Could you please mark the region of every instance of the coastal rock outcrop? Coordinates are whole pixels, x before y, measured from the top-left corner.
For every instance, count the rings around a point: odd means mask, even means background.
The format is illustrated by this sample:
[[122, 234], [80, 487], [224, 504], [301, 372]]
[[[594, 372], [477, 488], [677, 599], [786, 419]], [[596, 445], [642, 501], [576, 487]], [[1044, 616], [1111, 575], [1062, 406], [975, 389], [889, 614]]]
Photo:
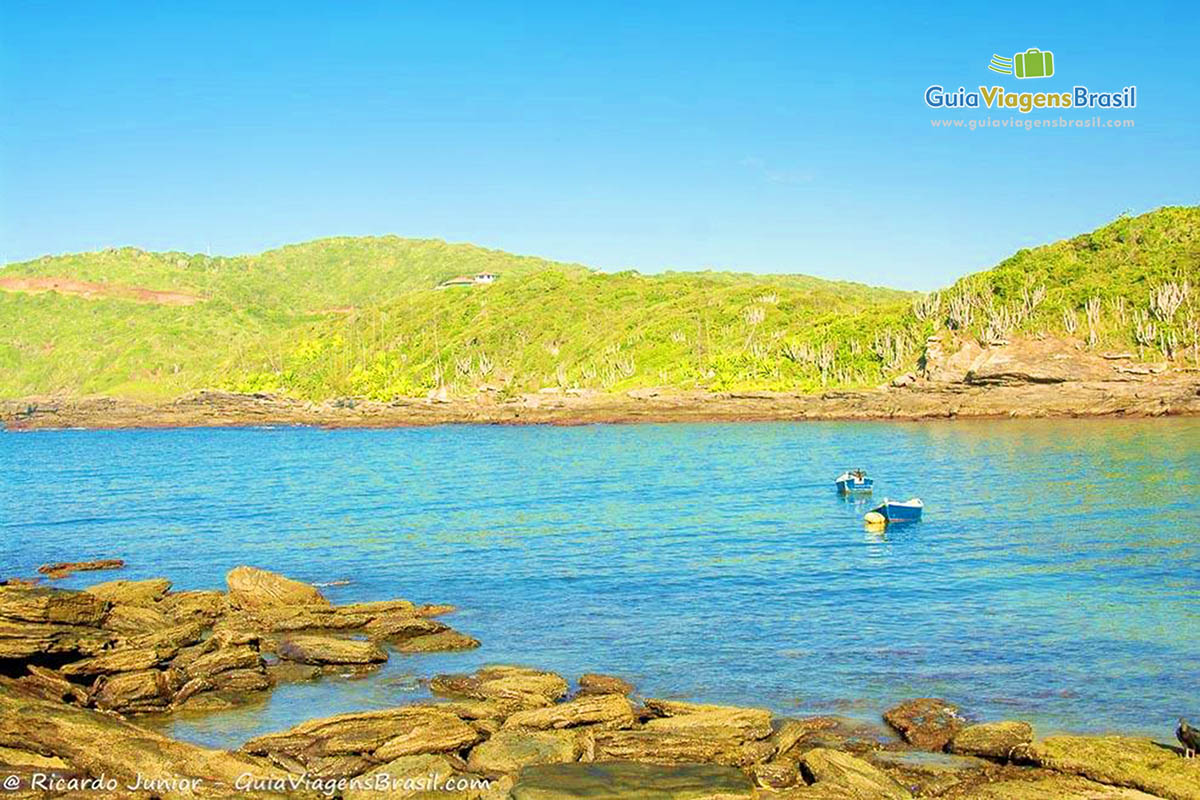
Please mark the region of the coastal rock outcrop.
[[741, 770], [709, 764], [684, 764], [670, 766], [641, 763], [577, 764], [566, 763], [529, 766], [523, 770], [511, 792], [512, 800], [592, 800], [598, 798], [617, 798], [667, 800], [751, 800], [755, 795], [752, 785]]
[[1111, 362], [1098, 355], [1085, 351], [1069, 342], [1051, 337], [1040, 338], [1021, 338], [1008, 342], [983, 347], [973, 339], [950, 337], [944, 343], [941, 338], [927, 343], [923, 363], [923, 374], [928, 380], [939, 383], [955, 383], [979, 386], [1016, 386], [1028, 384], [1053, 384], [1090, 381], [1123, 381], [1125, 376], [1116, 370]]
[[886, 711], [883, 716], [885, 721], [899, 732], [905, 741], [919, 748], [934, 751], [942, 750], [966, 723], [957, 706], [939, 698], [920, 698], [906, 701]]
[[[578, 797], [780, 800], [901, 800], [915, 796], [968, 800], [1200, 800], [1200, 760], [1186, 760], [1171, 746], [1125, 737], [1059, 736], [1034, 743], [1032, 727], [1020, 721], [969, 724], [955, 705], [931, 697], [907, 701], [884, 714], [908, 745], [872, 723], [837, 717], [775, 719], [767, 709], [653, 699], [631, 702], [628, 683], [598, 675], [580, 680], [581, 691], [568, 699], [568, 682], [556, 673], [522, 666], [491, 665], [469, 674], [437, 675], [429, 688], [443, 699], [318, 719], [250, 740], [234, 755], [172, 741], [124, 721], [118, 715], [229, 707], [284, 680], [307, 680], [341, 665], [356, 667], [379, 662], [395, 644], [457, 633], [428, 617], [435, 609], [400, 600], [375, 603], [241, 606], [224, 593], [173, 592], [161, 582], [117, 581], [83, 592], [23, 586], [0, 586], [0, 767], [25, 781], [38, 768], [84, 778], [101, 774], [167, 783], [144, 792], [88, 794], [99, 800], [120, 797], [305, 797], [296, 777], [335, 781], [363, 779], [335, 792], [344, 799], [438, 797], [481, 800]], [[232, 789], [231, 781], [248, 773], [259, 777], [260, 788]], [[140, 630], [117, 630], [131, 623], [146, 611]], [[255, 585], [284, 586], [260, 574]]]
[[41, 565], [38, 569], [39, 573], [53, 579], [64, 578], [75, 572], [86, 571], [96, 571], [118, 569], [125, 567], [125, 562], [121, 559], [112, 558], [87, 561], [63, 562], [50, 563]]
[[0, 667], [38, 695], [127, 714], [230, 707], [274, 686], [277, 677], [296, 677], [296, 671], [266, 668], [278, 658], [319, 668], [341, 665], [366, 666], [387, 660], [384, 644], [417, 640], [423, 652], [479, 644], [428, 616], [447, 607], [419, 607], [405, 599], [333, 606], [313, 587], [262, 570], [246, 567], [229, 572], [230, 594], [214, 591], [171, 592], [167, 579], [109, 581], [78, 591], [20, 584], [0, 586]]
[[1017, 721], [1006, 721], [969, 725], [958, 731], [950, 741], [948, 749], [952, 753], [982, 757], [999, 760], [1008, 760], [1017, 748], [1030, 743], [1033, 739], [1033, 729], [1029, 723]]
[[1058, 736], [1016, 749], [1014, 760], [1065, 773], [1077, 775], [1099, 783], [1135, 789], [1169, 800], [1200, 800], [1200, 760], [1182, 758], [1172, 749], [1148, 739], [1114, 736], [1104, 737]]
[[275, 573], [249, 566], [239, 566], [230, 571], [226, 577], [231, 602], [238, 608], [253, 609], [266, 607], [329, 606], [329, 601], [313, 586], [281, 576]]
[[96, 584], [85, 589], [86, 593], [115, 604], [122, 604], [138, 606], [152, 605], [163, 599], [172, 586], [171, 582], [165, 579], [149, 579], [138, 581], [118, 580]]
[[646, 727], [653, 730], [678, 732], [744, 741], [765, 739], [773, 733], [771, 713], [764, 709], [759, 709], [648, 699], [645, 703], [646, 709], [658, 716], [647, 721]]
[[440, 632], [404, 639], [391, 643], [396, 652], [407, 653], [441, 652], [467, 650], [478, 648], [481, 644], [478, 640], [470, 636], [454, 630], [445, 630]]
[[912, 795], [908, 790], [885, 773], [864, 760], [848, 753], [822, 748], [816, 748], [805, 753], [800, 761], [801, 770], [807, 783], [819, 787], [845, 791], [850, 798], [874, 798], [878, 800], [908, 800]]
[[321, 769], [328, 772], [334, 758], [347, 775], [359, 774], [371, 766], [385, 763], [404, 756], [439, 753], [455, 753], [480, 741], [482, 735], [454, 713], [435, 705], [413, 705], [380, 711], [343, 714], [332, 717], [308, 721], [283, 732], [257, 737], [243, 745], [242, 752], [266, 757], [286, 768], [298, 771]]
[[567, 731], [501, 730], [471, 749], [467, 764], [471, 771], [485, 773], [515, 774], [525, 767], [536, 764], [565, 763], [577, 761], [581, 751], [580, 743], [574, 733]]
[[633, 694], [634, 686], [628, 682], [618, 677], [593, 673], [589, 673], [579, 677], [577, 696], [592, 695], [603, 695], [614, 694], [627, 696]]
[[[174, 740], [131, 724], [114, 716], [28, 696], [10, 684], [0, 684], [0, 747], [44, 759], [55, 759], [66, 766], [66, 774], [94, 778], [101, 776], [113, 779], [121, 789], [112, 796], [131, 796], [124, 788], [140, 782], [158, 784], [161, 789], [144, 793], [177, 798], [246, 796], [234, 790], [239, 778], [249, 772], [284, 782], [288, 779], [285, 772], [237, 754], [208, 749]], [[260, 797], [286, 796], [268, 791], [254, 795]], [[301, 791], [287, 796], [304, 797], [308, 794]]]
[[64, 625], [97, 626], [101, 623], [110, 606], [108, 602], [87, 593], [67, 591], [48, 587], [37, 587], [8, 586], [0, 588], [0, 618], [21, 622]]
[[504, 721], [504, 728], [561, 729], [589, 725], [599, 725], [608, 728], [625, 728], [633, 725], [635, 719], [633, 704], [624, 695], [591, 695], [545, 707], [516, 711]]
[[435, 694], [450, 697], [509, 702], [519, 707], [532, 708], [547, 706], [565, 696], [568, 690], [568, 684], [560, 675], [550, 672], [518, 666], [494, 665], [479, 669], [473, 674], [447, 674], [435, 676], [430, 683], [430, 688]]
[[1135, 789], [1106, 785], [1075, 776], [1057, 774], [1038, 770], [1031, 773], [1004, 775], [995, 780], [974, 784], [952, 795], [957, 800], [1162, 800], [1158, 797]]
[[373, 642], [314, 635], [293, 635], [285, 638], [278, 643], [277, 652], [280, 657], [305, 664], [316, 665], [330, 665], [345, 664], [356, 665], [379, 663], [387, 660], [387, 654]]
[[707, 763], [731, 766], [746, 766], [766, 757], [766, 753], [742, 747], [745, 743], [737, 739], [703, 734], [649, 729], [644, 727], [626, 730], [587, 732], [581, 740], [583, 751], [581, 760], [598, 762], [613, 761], [631, 761], [656, 764], [678, 764]]

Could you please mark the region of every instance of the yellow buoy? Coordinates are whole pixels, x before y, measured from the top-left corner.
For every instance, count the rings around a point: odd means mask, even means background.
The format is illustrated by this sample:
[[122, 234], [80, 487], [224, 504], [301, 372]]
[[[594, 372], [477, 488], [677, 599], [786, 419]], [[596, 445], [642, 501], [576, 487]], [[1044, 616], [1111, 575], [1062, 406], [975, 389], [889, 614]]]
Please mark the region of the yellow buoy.
[[887, 521], [883, 514], [876, 512], [869, 512], [864, 516], [864, 521], [869, 529], [879, 529], [885, 527]]

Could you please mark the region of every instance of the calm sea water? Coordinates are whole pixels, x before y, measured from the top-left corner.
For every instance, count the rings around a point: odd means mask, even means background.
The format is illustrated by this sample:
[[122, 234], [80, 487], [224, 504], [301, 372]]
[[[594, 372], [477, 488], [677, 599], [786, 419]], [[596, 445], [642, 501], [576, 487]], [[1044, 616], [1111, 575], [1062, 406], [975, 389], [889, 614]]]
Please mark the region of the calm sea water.
[[[465, 426], [375, 431], [268, 430], [70, 431], [0, 435], [0, 575], [27, 574], [44, 561], [119, 556], [130, 562], [120, 578], [168, 576], [178, 588], [222, 588], [225, 571], [247, 562], [311, 582], [350, 581], [325, 591], [335, 602], [400, 597], [461, 607], [448, 621], [485, 643], [473, 653], [394, 657], [372, 677], [287, 686], [244, 711], [172, 720], [167, 726], [180, 737], [227, 746], [317, 715], [404, 703], [423, 696], [418, 678], [490, 662], [528, 663], [568, 675], [600, 670], [629, 677], [645, 694], [769, 706], [781, 713], [837, 713], [874, 719], [892, 701], [918, 695], [946, 696], [981, 718], [1026, 718], [1044, 732], [1117, 730], [1169, 736], [1176, 716], [1200, 714], [1196, 680], [1200, 645], [1200, 420], [897, 423], [791, 423], [506, 428]], [[875, 498], [921, 496], [927, 505], [924, 522], [878, 535], [863, 530], [864, 507], [836, 496], [831, 480], [842, 468], [859, 464], [877, 476]], [[73, 587], [118, 576], [102, 572], [62, 582]]]

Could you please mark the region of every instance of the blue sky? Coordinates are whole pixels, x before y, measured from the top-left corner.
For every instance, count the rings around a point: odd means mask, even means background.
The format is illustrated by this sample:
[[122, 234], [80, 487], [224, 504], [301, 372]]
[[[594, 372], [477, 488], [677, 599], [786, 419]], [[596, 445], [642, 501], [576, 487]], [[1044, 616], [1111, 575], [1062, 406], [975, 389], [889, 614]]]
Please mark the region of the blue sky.
[[[807, 273], [912, 288], [934, 288], [1027, 247], [1093, 228], [1122, 213], [1200, 201], [1200, 72], [1193, 61], [1200, 42], [1200, 10], [1195, 3], [965, 4], [631, 3], [85, 3], [0, 2], [0, 261], [117, 245], [235, 254], [331, 235], [395, 234], [462, 241], [614, 269], [714, 268]], [[1138, 109], [1108, 116], [1135, 119], [1134, 130], [934, 130], [933, 117], [1018, 117], [1010, 112], [937, 113], [925, 106], [921, 95], [931, 83], [1062, 91], [1077, 83], [1107, 91], [1138, 85]], [[985, 69], [992, 54], [1010, 55], [1031, 46], [1055, 52], [1057, 75], [1039, 82], [998, 76]]]

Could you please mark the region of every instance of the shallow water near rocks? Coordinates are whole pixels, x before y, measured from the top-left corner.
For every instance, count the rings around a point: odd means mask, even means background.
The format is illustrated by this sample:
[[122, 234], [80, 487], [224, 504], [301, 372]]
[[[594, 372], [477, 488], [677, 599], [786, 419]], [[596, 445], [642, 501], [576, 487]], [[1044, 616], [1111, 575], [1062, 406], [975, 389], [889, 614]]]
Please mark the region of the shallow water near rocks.
[[[317, 583], [350, 582], [323, 589], [334, 603], [398, 597], [460, 606], [446, 621], [484, 642], [477, 652], [393, 657], [372, 676], [284, 686], [243, 710], [163, 721], [169, 733], [222, 747], [317, 716], [407, 702], [425, 696], [419, 678], [494, 662], [526, 663], [575, 677], [586, 671], [619, 673], [648, 695], [767, 706], [782, 714], [832, 713], [872, 720], [891, 702], [921, 694], [948, 697], [979, 718], [1027, 718], [1040, 731], [1127, 732], [1169, 737], [1180, 714], [1200, 715], [1194, 682], [1200, 651], [1200, 420], [1166, 420], [705, 424], [563, 427], [456, 426], [383, 430], [280, 429], [44, 432], [0, 436], [0, 575], [29, 574], [42, 562], [120, 556], [130, 563], [122, 572], [82, 574], [57, 584], [76, 588], [102, 580], [166, 576], [180, 589], [221, 587], [227, 570], [244, 562]], [[867, 504], [838, 498], [831, 483], [840, 470], [860, 465], [876, 476], [875, 499], [922, 497], [925, 521], [873, 535], [861, 523]]]

